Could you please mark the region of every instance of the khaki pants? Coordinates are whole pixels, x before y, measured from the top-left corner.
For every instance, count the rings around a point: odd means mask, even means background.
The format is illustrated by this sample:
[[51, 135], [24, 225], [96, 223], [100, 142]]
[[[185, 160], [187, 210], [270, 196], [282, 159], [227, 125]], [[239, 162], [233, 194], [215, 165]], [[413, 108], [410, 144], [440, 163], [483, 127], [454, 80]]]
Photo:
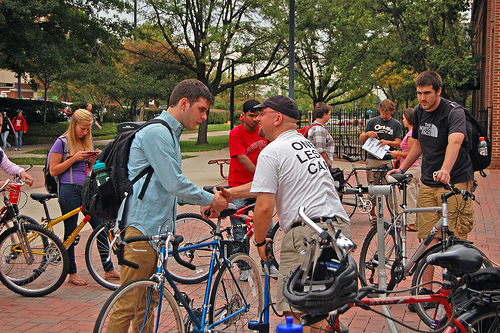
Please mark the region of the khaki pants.
[[[125, 296], [121, 297], [119, 301], [115, 303], [108, 327], [106, 332], [127, 332], [131, 323], [133, 328], [132, 332], [139, 332], [143, 322], [146, 309], [146, 300], [144, 296], [144, 290], [137, 288], [132, 292], [128, 292]], [[155, 251], [148, 242], [135, 242], [130, 245], [135, 249], [146, 251], [136, 252], [125, 247], [125, 251], [124, 258], [139, 265], [137, 270], [125, 265], [122, 266], [120, 271], [122, 284], [138, 279], [150, 278], [156, 271], [157, 256]], [[140, 231], [132, 227], [128, 227], [125, 231], [125, 237], [140, 236], [144, 235]], [[153, 296], [149, 311], [152, 317], [156, 314], [155, 309], [158, 302], [159, 294]], [[154, 328], [154, 321], [149, 319], [143, 332], [152, 332]], [[136, 317], [130, 321], [131, 316]]]
[[[413, 175], [413, 177], [407, 188], [407, 208], [413, 208], [417, 207], [417, 201], [419, 189], [419, 185], [420, 181], [419, 182], [421, 172], [420, 171], [420, 166], [412, 166], [405, 172]], [[411, 213], [407, 215], [407, 225], [416, 225], [416, 217], [417, 219], [416, 213]], [[402, 195], [403, 197], [403, 192], [399, 190], [398, 201], [402, 204], [403, 200]]]
[[[473, 230], [474, 220], [472, 205], [472, 200], [468, 200], [464, 202], [461, 195], [456, 195], [448, 198], [449, 228], [456, 236], [464, 240], [468, 238], [468, 233]], [[426, 207], [441, 206], [442, 202], [441, 195], [450, 191], [441, 187], [435, 188], [421, 184], [417, 205], [419, 207]], [[441, 217], [441, 213], [429, 212], [418, 213], [417, 222], [418, 237], [421, 239], [425, 238]], [[465, 189], [469, 191], [472, 188], [473, 180], [454, 185], [461, 190]], [[440, 232], [437, 237], [441, 237]]]

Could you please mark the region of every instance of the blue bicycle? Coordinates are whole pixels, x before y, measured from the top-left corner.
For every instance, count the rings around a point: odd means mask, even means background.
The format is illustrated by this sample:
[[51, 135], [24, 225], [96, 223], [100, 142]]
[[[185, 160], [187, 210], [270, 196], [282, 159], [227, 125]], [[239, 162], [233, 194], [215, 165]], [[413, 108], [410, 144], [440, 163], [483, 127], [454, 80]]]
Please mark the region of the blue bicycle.
[[[126, 246], [137, 241], [149, 241], [153, 243], [158, 252], [157, 272], [150, 279], [140, 279], [128, 282], [115, 291], [106, 302], [101, 310], [94, 327], [94, 332], [203, 332], [212, 331], [237, 332], [248, 331], [248, 323], [259, 321], [264, 305], [264, 290], [260, 272], [262, 267], [256, 264], [250, 256], [242, 253], [231, 254], [234, 242], [222, 239], [220, 220], [236, 212], [230, 208], [222, 212], [217, 224], [213, 239], [206, 242], [179, 248], [183, 237], [170, 232], [160, 235], [133, 237], [123, 240], [117, 239], [117, 246]], [[187, 251], [191, 251], [200, 248], [210, 248], [211, 255], [209, 272], [205, 287], [205, 294], [201, 304], [196, 304], [196, 300], [181, 291], [174, 281], [167, 268], [167, 261], [173, 258], [180, 264], [193, 270], [195, 266], [182, 260], [178, 254]]]

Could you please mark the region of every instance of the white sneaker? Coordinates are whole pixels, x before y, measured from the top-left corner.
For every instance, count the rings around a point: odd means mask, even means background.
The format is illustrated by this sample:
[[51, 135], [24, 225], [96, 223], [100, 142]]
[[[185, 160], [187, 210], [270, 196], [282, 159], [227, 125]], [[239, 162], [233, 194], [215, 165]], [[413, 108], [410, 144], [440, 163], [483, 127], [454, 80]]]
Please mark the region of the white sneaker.
[[248, 281], [251, 275], [251, 270], [249, 269], [247, 270], [242, 270], [240, 271], [240, 275], [239, 280], [242, 281]]
[[[273, 265], [270, 265], [270, 274], [269, 274], [271, 278], [277, 279], [279, 270]], [[265, 267], [267, 266], [262, 266], [262, 274], [264, 277], [265, 273]]]

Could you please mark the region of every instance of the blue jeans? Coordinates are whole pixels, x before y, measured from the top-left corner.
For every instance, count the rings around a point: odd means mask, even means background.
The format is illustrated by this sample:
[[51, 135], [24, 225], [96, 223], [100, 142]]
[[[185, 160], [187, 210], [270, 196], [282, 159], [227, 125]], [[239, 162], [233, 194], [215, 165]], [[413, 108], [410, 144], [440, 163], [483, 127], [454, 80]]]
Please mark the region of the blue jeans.
[[3, 144], [2, 149], [5, 150], [8, 145], [8, 148], [11, 148], [11, 146], [7, 141], [8, 136], [9, 132], [10, 131], [4, 131], [6, 132], [2, 132], [1, 135]]
[[[82, 185], [76, 184], [66, 184], [60, 183], [59, 190], [59, 204], [63, 215], [81, 206], [82, 202]], [[77, 227], [79, 214], [72, 216], [64, 221], [64, 241], [68, 238]], [[109, 250], [105, 248], [100, 249], [100, 255], [104, 270], [106, 271], [110, 271], [114, 269], [113, 263], [107, 260]], [[77, 268], [75, 258], [75, 247], [73, 243], [68, 250], [70, 265], [69, 274], [77, 273]], [[104, 222], [100, 218], [93, 217], [88, 221], [94, 229]], [[106, 235], [101, 233], [98, 237], [99, 242], [102, 244], [107, 244], [107, 240]]]
[[22, 148], [22, 138], [23, 132], [22, 130], [20, 131], [14, 131], [15, 141], [15, 148], [20, 149]]

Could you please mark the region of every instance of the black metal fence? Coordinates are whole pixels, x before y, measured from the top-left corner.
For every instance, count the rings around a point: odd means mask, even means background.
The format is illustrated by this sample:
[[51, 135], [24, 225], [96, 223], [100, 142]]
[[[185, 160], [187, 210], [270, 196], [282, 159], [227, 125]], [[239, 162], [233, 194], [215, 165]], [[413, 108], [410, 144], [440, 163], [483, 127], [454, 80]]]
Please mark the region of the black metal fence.
[[[332, 111], [331, 120], [324, 125], [329, 131], [335, 141], [335, 158], [341, 158], [345, 154], [362, 158], [366, 158], [366, 154], [362, 148], [363, 143], [359, 142], [359, 137], [362, 132], [363, 131], [368, 120], [379, 115], [379, 111], [362, 108], [337, 108]], [[300, 122], [299, 127], [307, 126], [315, 119], [310, 111], [309, 116], [303, 117]], [[400, 117], [399, 112], [394, 112], [393, 117], [399, 121]]]

